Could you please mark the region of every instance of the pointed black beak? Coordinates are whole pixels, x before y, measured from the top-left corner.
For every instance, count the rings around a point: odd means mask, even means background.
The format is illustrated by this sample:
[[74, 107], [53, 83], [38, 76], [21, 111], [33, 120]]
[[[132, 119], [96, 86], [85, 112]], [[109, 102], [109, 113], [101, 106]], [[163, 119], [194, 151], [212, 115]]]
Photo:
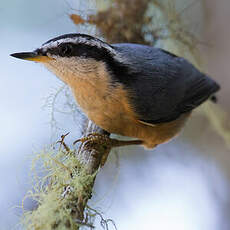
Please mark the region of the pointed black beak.
[[21, 59], [28, 60], [34, 60], [37, 56], [38, 58], [38, 53], [36, 52], [22, 52], [20, 53], [16, 53], [10, 54], [10, 56]]
[[53, 59], [53, 58], [47, 56], [40, 53], [41, 52], [34, 51], [32, 52], [26, 52], [16, 53], [10, 54], [10, 56], [21, 59], [26, 60], [38, 62], [40, 62], [44, 63], [49, 61]]

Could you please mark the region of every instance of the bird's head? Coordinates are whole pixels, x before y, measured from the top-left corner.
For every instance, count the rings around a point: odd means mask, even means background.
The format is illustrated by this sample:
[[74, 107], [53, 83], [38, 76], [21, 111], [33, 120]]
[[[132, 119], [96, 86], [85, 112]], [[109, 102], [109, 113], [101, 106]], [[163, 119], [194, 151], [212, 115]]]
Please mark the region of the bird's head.
[[93, 74], [99, 76], [108, 73], [108, 65], [112, 65], [113, 61], [119, 62], [120, 57], [116, 50], [110, 45], [94, 37], [88, 35], [82, 34], [67, 34], [52, 39], [43, 44], [40, 48], [37, 49], [32, 52], [28, 52], [16, 53], [10, 55], [17, 58], [43, 63], [49, 70], [50, 70], [56, 74], [60, 79], [67, 83], [72, 80], [76, 77], [86, 78]]

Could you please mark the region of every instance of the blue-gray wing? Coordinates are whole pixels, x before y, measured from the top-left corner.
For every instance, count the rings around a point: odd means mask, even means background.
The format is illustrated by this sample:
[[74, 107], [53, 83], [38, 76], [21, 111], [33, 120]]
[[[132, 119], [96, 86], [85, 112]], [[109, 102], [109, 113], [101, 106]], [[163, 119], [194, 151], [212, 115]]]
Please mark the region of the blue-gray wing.
[[119, 81], [124, 84], [130, 93], [130, 100], [133, 107], [138, 115], [140, 120], [149, 123], [154, 124], [164, 122], [168, 122], [176, 119], [182, 114], [190, 111], [198, 106], [220, 89], [219, 85], [213, 80], [198, 70], [186, 60], [161, 49], [155, 48], [148, 46], [132, 44], [114, 44], [113, 46], [120, 54], [127, 64], [128, 73], [119, 77]]

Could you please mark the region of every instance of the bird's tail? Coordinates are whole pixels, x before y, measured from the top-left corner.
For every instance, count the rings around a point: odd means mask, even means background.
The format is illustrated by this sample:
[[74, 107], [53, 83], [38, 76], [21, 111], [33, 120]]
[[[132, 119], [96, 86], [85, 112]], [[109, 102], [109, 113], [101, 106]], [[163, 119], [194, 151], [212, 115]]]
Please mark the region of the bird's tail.
[[210, 99], [215, 102], [216, 101], [216, 97], [215, 94], [220, 88], [219, 84], [207, 76], [205, 75], [195, 80], [187, 92], [182, 104], [183, 105], [182, 108], [180, 108], [182, 112], [187, 112], [195, 108], [201, 104], [205, 101], [209, 99]]

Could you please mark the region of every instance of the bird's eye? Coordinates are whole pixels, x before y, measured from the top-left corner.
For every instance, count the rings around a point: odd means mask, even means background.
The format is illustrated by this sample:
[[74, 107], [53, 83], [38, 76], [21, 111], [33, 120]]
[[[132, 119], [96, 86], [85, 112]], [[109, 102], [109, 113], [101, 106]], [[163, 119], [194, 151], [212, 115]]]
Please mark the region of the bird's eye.
[[60, 49], [60, 55], [63, 56], [70, 56], [72, 54], [73, 48], [71, 44], [65, 44], [61, 46]]

